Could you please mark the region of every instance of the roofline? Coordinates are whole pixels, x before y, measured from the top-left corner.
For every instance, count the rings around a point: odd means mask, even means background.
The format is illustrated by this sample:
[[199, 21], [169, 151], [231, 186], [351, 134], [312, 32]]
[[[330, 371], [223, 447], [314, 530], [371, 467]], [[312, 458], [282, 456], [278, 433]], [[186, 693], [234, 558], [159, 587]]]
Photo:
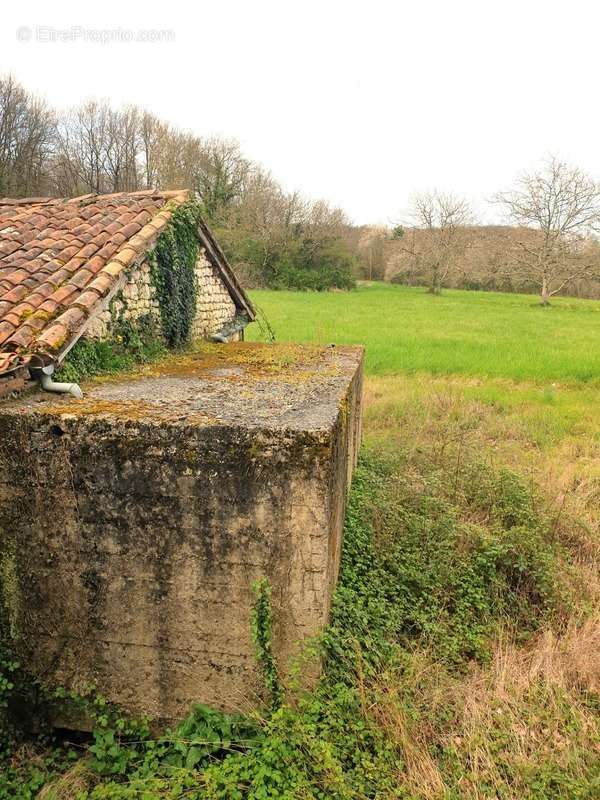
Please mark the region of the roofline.
[[[15, 352], [20, 357], [14, 368], [26, 366], [31, 362], [46, 364], [51, 362], [60, 363], [75, 344], [86, 332], [90, 324], [107, 306], [113, 296], [125, 283], [130, 270], [144, 260], [148, 251], [153, 248], [177, 207], [194, 198], [192, 190], [175, 190], [163, 191], [151, 189], [137, 192], [120, 192], [107, 195], [89, 194], [70, 199], [67, 203], [87, 204], [99, 197], [106, 198], [155, 196], [164, 199], [164, 203], [148, 223], [113, 255], [99, 274], [110, 272], [116, 279], [109, 290], [100, 294], [93, 281], [84, 291], [91, 290], [99, 294], [98, 299], [91, 307], [80, 304], [76, 301], [71, 308], [53, 320], [49, 327], [41, 334], [39, 343], [42, 347], [35, 347], [28, 352]], [[228, 262], [226, 257], [205, 221], [199, 216], [197, 230], [198, 241], [204, 248], [207, 257], [227, 288], [238, 311], [245, 315], [250, 322], [256, 319], [256, 312]], [[45, 205], [64, 203], [65, 199], [53, 198], [0, 199], [0, 204], [19, 206], [38, 204]], [[67, 340], [55, 349], [49, 342], [45, 343], [43, 338], [55, 326], [61, 326]], [[70, 312], [86, 313], [79, 327], [72, 328], [70, 324], [65, 325], [61, 317]], [[134, 253], [131, 246], [136, 239], [137, 257], [131, 258]]]
[[226, 257], [213, 235], [212, 232], [202, 217], [200, 217], [198, 225], [198, 232], [201, 242], [205, 248], [207, 255], [222, 277], [233, 298], [236, 302], [238, 309], [247, 315], [250, 321], [254, 321], [256, 317], [256, 313], [252, 304], [234, 273]]
[[[237, 308], [245, 314], [250, 322], [255, 320], [256, 312], [238, 281], [224, 254], [204, 220], [200, 217], [198, 225], [199, 238], [211, 262], [221, 276], [235, 302]], [[31, 354], [44, 362], [51, 360], [59, 365], [75, 345], [85, 333], [89, 326], [109, 305], [112, 298], [126, 285], [129, 269], [134, 269], [146, 259], [148, 252], [154, 248], [164, 228], [148, 241], [148, 248], [135, 259], [127, 270], [122, 270], [120, 276], [108, 293], [91, 312], [81, 327], [58, 352], [51, 354], [45, 351]], [[179, 205], [193, 197], [191, 192], [183, 190], [159, 193], [163, 197], [168, 200], [153, 220], [165, 211], [171, 216], [167, 204], [174, 199]], [[137, 193], [119, 193], [113, 196], [121, 194], [130, 194], [151, 195], [155, 192], [145, 191]], [[94, 198], [99, 195], [86, 195], [75, 199], [79, 201], [88, 197]], [[143, 234], [143, 229], [137, 235]]]
[[[43, 340], [52, 326], [45, 330], [40, 337], [42, 347], [35, 350], [34, 354], [45, 361], [51, 360], [59, 364], [68, 352], [87, 330], [91, 321], [106, 309], [110, 300], [126, 281], [126, 277], [132, 267], [145, 258], [147, 252], [155, 246], [157, 240], [170, 221], [174, 209], [173, 204], [178, 207], [189, 199], [191, 193], [187, 190], [160, 192], [154, 190], [135, 193], [116, 193], [108, 196], [113, 197], [137, 195], [142, 196], [156, 195], [166, 200], [159, 210], [140, 231], [122, 244], [121, 248], [114, 254], [99, 274], [106, 273], [113, 275], [116, 279], [108, 291], [100, 295], [96, 303], [87, 312], [80, 326], [65, 330], [69, 340], [58, 349], [43, 346]], [[91, 203], [96, 197], [107, 197], [107, 195], [91, 194], [67, 202], [81, 202], [89, 197]], [[61, 315], [54, 320], [53, 325], [62, 325]], [[76, 300], [72, 308], [82, 309]], [[93, 281], [85, 290], [94, 289]], [[135, 239], [137, 254], [132, 248]]]
[[38, 197], [26, 197], [22, 198], [0, 197], [0, 205], [7, 206], [36, 205], [47, 205], [57, 203], [77, 204], [87, 200], [93, 201], [97, 198], [109, 199], [113, 199], [121, 197], [157, 197], [164, 198], [166, 202], [174, 198], [180, 197], [184, 195], [191, 197], [193, 193], [192, 190], [184, 189], [171, 190], [147, 189], [146, 190], [128, 191], [109, 193], [89, 193], [71, 198], [51, 197], [46, 196]]

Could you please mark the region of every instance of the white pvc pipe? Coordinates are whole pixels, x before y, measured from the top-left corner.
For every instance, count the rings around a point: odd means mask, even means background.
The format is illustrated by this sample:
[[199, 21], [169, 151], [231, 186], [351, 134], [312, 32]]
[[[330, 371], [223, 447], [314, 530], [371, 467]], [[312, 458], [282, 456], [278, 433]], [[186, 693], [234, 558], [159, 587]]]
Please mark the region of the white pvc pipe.
[[83, 393], [78, 384], [74, 383], [56, 382], [52, 380], [52, 375], [54, 371], [54, 365], [51, 364], [41, 369], [39, 376], [39, 381], [42, 389], [49, 392], [70, 394], [77, 398], [83, 398]]

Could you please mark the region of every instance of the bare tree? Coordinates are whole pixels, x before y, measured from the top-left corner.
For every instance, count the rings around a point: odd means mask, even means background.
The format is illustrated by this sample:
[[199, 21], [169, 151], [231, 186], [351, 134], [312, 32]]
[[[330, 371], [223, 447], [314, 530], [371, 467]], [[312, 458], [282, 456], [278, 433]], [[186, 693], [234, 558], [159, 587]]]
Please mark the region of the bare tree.
[[135, 190], [141, 188], [144, 182], [142, 176], [142, 154], [141, 123], [142, 113], [134, 106], [129, 106], [119, 110], [110, 109], [107, 118], [107, 135], [105, 161], [107, 182], [113, 192]]
[[48, 186], [48, 173], [49, 159], [54, 139], [54, 115], [44, 102], [34, 97], [23, 89], [10, 75], [5, 78], [0, 77], [0, 195], [21, 196], [46, 193]]
[[143, 186], [147, 189], [159, 187], [160, 175], [160, 160], [161, 144], [168, 134], [168, 126], [149, 111], [141, 112], [139, 131], [141, 155], [141, 169]]
[[521, 176], [513, 190], [497, 194], [494, 200], [504, 206], [511, 222], [521, 227], [524, 234], [530, 233], [532, 229], [539, 232], [539, 236], [523, 235], [517, 237], [516, 263], [525, 277], [539, 288], [541, 305], [550, 305], [550, 298], [580, 279], [598, 277], [598, 259], [589, 247], [589, 236], [600, 220], [600, 185], [576, 167], [568, 165], [555, 157], [550, 157], [541, 171]]
[[158, 130], [154, 162], [154, 166], [156, 178], [154, 185], [161, 189], [184, 188], [194, 188], [195, 178], [202, 155], [202, 144], [199, 138], [190, 133], [177, 130], [166, 124], [162, 123]]
[[388, 243], [389, 233], [386, 227], [373, 225], [362, 227], [354, 247], [360, 258], [362, 268], [363, 276], [370, 281], [375, 280], [383, 280], [385, 276], [386, 259], [387, 255], [386, 250], [386, 246]]
[[108, 104], [91, 101], [71, 111], [59, 121], [58, 129], [56, 159], [57, 180], [67, 195], [75, 195], [88, 192], [99, 193], [109, 191], [107, 177], [108, 120], [110, 111]]
[[202, 200], [207, 215], [212, 219], [227, 209], [241, 197], [248, 179], [251, 168], [250, 162], [242, 155], [238, 141], [214, 137], [202, 141], [200, 158], [196, 166], [194, 180], [196, 190]]
[[401, 239], [401, 249], [409, 255], [414, 270], [424, 273], [429, 290], [433, 294], [439, 294], [446, 283], [451, 272], [456, 269], [468, 243], [468, 235], [467, 226], [472, 223], [472, 213], [466, 200], [451, 194], [436, 191], [418, 194], [413, 198], [411, 218]]
[[137, 107], [131, 106], [116, 111], [106, 102], [90, 101], [68, 113], [59, 123], [54, 162], [55, 181], [60, 194], [76, 194], [84, 192], [100, 193], [137, 190], [147, 184], [143, 128], [145, 115]]
[[252, 260], [258, 265], [261, 272], [265, 272], [275, 268], [281, 255], [306, 218], [306, 210], [304, 202], [297, 193], [286, 194], [268, 172], [254, 166], [247, 176], [242, 192], [234, 204], [230, 205], [226, 214], [221, 214], [221, 223], [225, 237], [237, 240], [239, 246], [240, 240], [253, 241]]

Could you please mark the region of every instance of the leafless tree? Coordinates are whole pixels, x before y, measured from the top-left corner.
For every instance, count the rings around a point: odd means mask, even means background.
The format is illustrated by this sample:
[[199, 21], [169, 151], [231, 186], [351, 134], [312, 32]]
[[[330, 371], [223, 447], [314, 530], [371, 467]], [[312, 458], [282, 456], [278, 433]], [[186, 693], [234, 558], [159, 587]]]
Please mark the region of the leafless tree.
[[550, 298], [564, 290], [579, 279], [599, 277], [598, 259], [589, 246], [589, 235], [600, 220], [600, 185], [577, 168], [551, 156], [540, 171], [522, 175], [513, 190], [496, 194], [495, 201], [503, 205], [511, 222], [521, 227], [526, 233], [532, 229], [541, 232], [538, 237], [518, 236], [515, 260], [518, 269], [539, 288], [541, 305], [550, 305]]
[[237, 192], [226, 205], [222, 205], [215, 219], [220, 240], [230, 254], [235, 254], [236, 266], [250, 282], [259, 283], [266, 273], [276, 275], [280, 266], [300, 243], [307, 259], [326, 242], [338, 239], [344, 234], [349, 223], [343, 211], [332, 207], [323, 201], [309, 201], [297, 192], [285, 192], [270, 173], [254, 164], [249, 163], [243, 178], [237, 185]]
[[409, 255], [413, 269], [425, 274], [429, 291], [434, 294], [439, 294], [445, 285], [450, 274], [456, 268], [468, 242], [468, 233], [467, 228], [472, 222], [472, 213], [468, 204], [462, 197], [437, 191], [418, 194], [413, 198], [411, 215], [404, 234], [400, 240], [402, 250]]
[[194, 174], [194, 186], [202, 201], [206, 212], [210, 218], [214, 218], [220, 213], [226, 210], [241, 197], [251, 171], [251, 163], [242, 155], [238, 141], [213, 137], [201, 142], [200, 155]]
[[110, 109], [107, 119], [106, 166], [106, 175], [109, 186], [113, 192], [137, 190], [142, 187], [143, 183], [141, 168], [142, 143], [141, 138], [141, 112], [134, 106], [129, 106], [119, 110]]
[[195, 189], [195, 178], [202, 155], [202, 144], [200, 138], [188, 132], [180, 131], [164, 123], [159, 130], [159, 136], [157, 142], [155, 164], [157, 178], [155, 185], [163, 189], [182, 188]]
[[100, 193], [108, 191], [106, 154], [109, 134], [108, 123], [110, 108], [107, 103], [91, 101], [71, 111], [59, 121], [58, 130], [56, 156], [57, 181], [68, 196], [89, 192]]
[[160, 157], [162, 143], [168, 134], [168, 126], [148, 110], [141, 113], [139, 131], [141, 155], [141, 169], [143, 185], [147, 189], [160, 187]]
[[286, 194], [267, 171], [254, 167], [248, 174], [242, 191], [235, 203], [230, 206], [226, 214], [221, 213], [219, 223], [224, 236], [232, 241], [252, 240], [257, 251], [255, 258], [259, 262], [261, 272], [270, 267], [286, 248], [294, 233], [304, 220], [306, 211], [302, 198], [296, 193]]
[[314, 238], [320, 239], [327, 238], [338, 238], [343, 236], [350, 222], [346, 213], [342, 208], [332, 206], [324, 200], [305, 201], [303, 203], [305, 211], [305, 230], [307, 234]]
[[361, 277], [370, 280], [384, 280], [386, 266], [389, 257], [388, 248], [391, 239], [389, 230], [384, 226], [372, 225], [357, 227], [352, 226], [348, 223], [340, 234], [347, 242], [350, 248], [358, 256]]
[[68, 113], [59, 123], [57, 133], [57, 143], [54, 160], [55, 182], [63, 194], [93, 193], [129, 191], [141, 188], [144, 184], [144, 169], [142, 127], [143, 113], [137, 108], [132, 106], [117, 110], [113, 109], [108, 102], [90, 101]]
[[48, 192], [48, 164], [54, 137], [54, 115], [44, 102], [36, 98], [24, 90], [11, 76], [0, 77], [0, 195], [13, 196], [39, 195]]

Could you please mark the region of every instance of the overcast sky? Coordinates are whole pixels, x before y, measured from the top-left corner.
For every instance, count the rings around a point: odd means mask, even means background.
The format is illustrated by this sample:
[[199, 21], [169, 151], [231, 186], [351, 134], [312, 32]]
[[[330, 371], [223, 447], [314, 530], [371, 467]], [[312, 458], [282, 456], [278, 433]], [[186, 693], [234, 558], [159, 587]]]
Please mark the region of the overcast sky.
[[[521, 169], [534, 167], [546, 153], [556, 153], [600, 178], [600, 45], [600, 4], [595, 0], [509, 0], [384, 2], [380, 0], [295, 0], [127, 1], [94, 3], [22, 0], [3, 4], [0, 37], [0, 72], [12, 72], [23, 84], [63, 108], [95, 96], [145, 106], [171, 122], [202, 135], [217, 134], [238, 139], [247, 155], [268, 167], [284, 186], [344, 207], [356, 223], [386, 223], [404, 217], [412, 192], [436, 188], [465, 194], [485, 219], [494, 218], [484, 199], [498, 189], [507, 187]], [[163, 36], [163, 43], [129, 40]]]

